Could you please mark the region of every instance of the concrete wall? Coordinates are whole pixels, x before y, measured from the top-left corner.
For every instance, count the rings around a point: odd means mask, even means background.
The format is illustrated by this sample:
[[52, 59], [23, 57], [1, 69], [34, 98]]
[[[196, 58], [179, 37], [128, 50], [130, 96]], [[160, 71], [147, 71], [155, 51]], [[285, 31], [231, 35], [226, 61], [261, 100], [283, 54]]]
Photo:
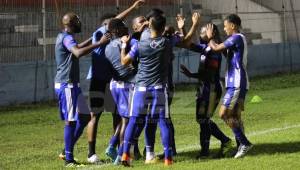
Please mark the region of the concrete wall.
[[[299, 36], [300, 28], [300, 1], [298, 0], [284, 0], [282, 4], [282, 1], [272, 0], [262, 0], [264, 1], [258, 0], [251, 0], [258, 3], [276, 12], [282, 16], [282, 21], [285, 25], [283, 24], [283, 30], [286, 29], [287, 39], [289, 41], [297, 41], [300, 35]], [[284, 5], [285, 9], [281, 8], [283, 7], [281, 6]], [[294, 13], [295, 18], [293, 18], [293, 11]], [[298, 36], [297, 34], [296, 29], [298, 29]], [[285, 19], [285, 21], [283, 22], [283, 16]], [[285, 14], [283, 14], [283, 11], [285, 11]]]
[[[50, 100], [55, 98], [53, 87], [53, 78], [55, 75], [55, 65], [50, 63], [36, 62], [38, 63], [30, 62], [31, 63], [8, 64], [0, 64], [0, 105], [5, 105], [21, 103], [26, 103]], [[300, 48], [299, 44], [294, 44], [271, 44], [255, 46], [249, 46], [248, 65], [248, 72], [251, 77], [259, 75], [268, 75], [280, 72], [287, 72], [291, 70], [295, 71], [300, 70], [300, 57], [297, 56], [300, 52]], [[184, 64], [189, 67], [192, 71], [196, 72], [198, 68], [199, 54], [183, 50], [176, 50], [176, 57], [173, 63], [174, 69], [174, 81], [178, 83], [187, 82], [197, 82], [187, 78], [179, 72], [179, 65]], [[89, 82], [85, 79], [90, 63], [90, 58], [86, 58], [81, 60], [80, 64], [81, 68], [81, 86], [85, 94], [87, 91]], [[224, 63], [223, 61], [222, 75], [224, 75]]]
[[[251, 32], [257, 33], [261, 33], [263, 39], [271, 39], [273, 43], [278, 43], [282, 42], [282, 28], [281, 17], [278, 13], [274, 12], [270, 9], [263, 6], [250, 0], [238, 0], [237, 3], [238, 10], [238, 14], [242, 20], [242, 24], [243, 28], [251, 29]], [[223, 17], [230, 13], [236, 13], [236, 0], [221, 0], [223, 1], [215, 0], [200, 0], [195, 2], [201, 3], [204, 9], [211, 9], [214, 14], [224, 14]]]

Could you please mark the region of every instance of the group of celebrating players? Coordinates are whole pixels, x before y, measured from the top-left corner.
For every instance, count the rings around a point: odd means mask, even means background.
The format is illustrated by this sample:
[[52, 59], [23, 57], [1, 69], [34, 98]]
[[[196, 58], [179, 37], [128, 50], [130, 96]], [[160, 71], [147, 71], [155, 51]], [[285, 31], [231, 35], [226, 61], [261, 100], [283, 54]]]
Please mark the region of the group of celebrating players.
[[[200, 42], [194, 43], [192, 41], [200, 23], [200, 16], [197, 12], [192, 15], [192, 25], [189, 31], [185, 32], [185, 18], [181, 15], [176, 16], [178, 32], [171, 26], [167, 26], [164, 12], [157, 8], [153, 9], [145, 16], [138, 16], [133, 19], [132, 26], [133, 33], [129, 33], [128, 28], [123, 21], [128, 14], [143, 4], [145, 0], [137, 0], [128, 9], [117, 15], [104, 15], [101, 19], [102, 24], [89, 39], [79, 44], [74, 38], [74, 34], [81, 32], [81, 23], [79, 17], [74, 13], [70, 12], [65, 14], [62, 19], [63, 31], [58, 34], [55, 47], [55, 57], [57, 65], [57, 71], [55, 79], [55, 89], [58, 99], [61, 118], [65, 122], [64, 135], [64, 148], [59, 157], [65, 160], [65, 167], [79, 167], [83, 165], [75, 161], [73, 154], [74, 146], [87, 125], [89, 151], [87, 160], [91, 163], [99, 163], [99, 159], [95, 151], [97, 128], [100, 116], [103, 111], [104, 98], [108, 86], [117, 108], [117, 114], [113, 114], [114, 133], [106, 150], [106, 155], [110, 157], [115, 165], [130, 166], [133, 159], [139, 159], [141, 156], [138, 145], [138, 138], [145, 128], [145, 144], [144, 155], [146, 164], [156, 163], [158, 160], [154, 152], [155, 136], [158, 123], [161, 133], [161, 139], [164, 151], [162, 157], [166, 166], [173, 164], [173, 156], [177, 155], [174, 134], [174, 127], [170, 115], [170, 107], [174, 90], [174, 86], [172, 78], [172, 62], [175, 57], [173, 47], [185, 48], [200, 53], [199, 68], [198, 73], [191, 73], [187, 67], [181, 64], [181, 72], [185, 75], [199, 80], [196, 102], [196, 119], [200, 126], [200, 141], [201, 149], [198, 158], [209, 157], [210, 136], [215, 136], [221, 143], [220, 156], [233, 156], [239, 158], [244, 156], [253, 146], [245, 135], [240, 113], [244, 110], [244, 101], [249, 85], [246, 69], [247, 59], [247, 44], [244, 35], [239, 32], [241, 25], [241, 19], [235, 14], [228, 15], [224, 20], [224, 30], [228, 38], [222, 43], [216, 24], [208, 24], [202, 27], [200, 33]], [[226, 64], [225, 83], [226, 91], [222, 100], [219, 115], [224, 122], [231, 128], [237, 142], [237, 150], [234, 156], [231, 152], [235, 149], [232, 140], [223, 133], [211, 119], [217, 107], [222, 95], [222, 86], [220, 82], [220, 71], [222, 56], [226, 56]], [[90, 53], [92, 61], [88, 76], [90, 80], [89, 97], [89, 106], [87, 105], [79, 84], [80, 77], [79, 58]]]

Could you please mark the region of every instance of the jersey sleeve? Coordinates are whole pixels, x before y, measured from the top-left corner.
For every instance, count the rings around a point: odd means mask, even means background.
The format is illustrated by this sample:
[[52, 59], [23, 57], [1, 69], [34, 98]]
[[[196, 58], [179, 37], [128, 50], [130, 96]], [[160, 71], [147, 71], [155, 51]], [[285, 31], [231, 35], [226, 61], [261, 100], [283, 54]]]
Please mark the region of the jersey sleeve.
[[196, 52], [203, 53], [205, 49], [206, 49], [208, 45], [206, 44], [201, 44], [203, 43], [196, 44], [192, 43], [190, 48], [191, 50]]
[[77, 45], [77, 43], [73, 36], [72, 35], [68, 35], [64, 38], [63, 43], [63, 44], [70, 52], [71, 50], [71, 48]]
[[230, 49], [231, 48], [236, 44], [238, 40], [237, 41], [237, 36], [232, 36], [230, 37], [224, 41], [224, 45], [226, 49]]
[[100, 40], [101, 39], [103, 35], [102, 31], [104, 28], [105, 27], [101, 27], [93, 33], [92, 38], [92, 42], [93, 44]]
[[129, 55], [131, 59], [135, 61], [137, 58], [139, 54], [138, 53], [138, 44], [136, 41], [131, 47], [129, 52], [128, 55]]

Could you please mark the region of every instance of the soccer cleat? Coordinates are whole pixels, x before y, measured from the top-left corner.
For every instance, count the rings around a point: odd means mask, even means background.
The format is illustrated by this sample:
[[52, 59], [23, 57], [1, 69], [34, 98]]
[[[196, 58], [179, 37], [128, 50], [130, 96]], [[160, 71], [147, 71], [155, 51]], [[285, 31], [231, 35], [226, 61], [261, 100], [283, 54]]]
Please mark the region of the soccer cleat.
[[201, 149], [200, 153], [196, 156], [196, 159], [205, 159], [209, 157], [209, 152], [207, 151], [202, 151]]
[[164, 161], [164, 165], [167, 166], [169, 166], [173, 164], [173, 160], [171, 159], [165, 159]]
[[234, 148], [232, 140], [230, 139], [228, 142], [224, 143], [221, 144], [221, 149], [222, 155], [226, 157], [231, 157], [232, 155], [232, 151], [233, 153]]
[[92, 155], [92, 156], [87, 158], [87, 160], [89, 163], [96, 164], [101, 162], [97, 155], [96, 154]]
[[72, 161], [65, 161], [65, 167], [68, 168], [74, 168], [85, 167], [85, 165], [77, 162], [74, 160]]
[[106, 149], [105, 154], [109, 157], [114, 161], [116, 158], [118, 154], [117, 155], [117, 151], [116, 148], [110, 146]]
[[130, 165], [130, 156], [128, 154], [124, 153], [123, 154], [121, 160], [122, 165], [126, 167], [129, 167]]
[[251, 144], [249, 145], [240, 145], [240, 146], [237, 152], [234, 157], [235, 158], [243, 158], [241, 157], [245, 156], [245, 154], [254, 146]]
[[145, 160], [145, 164], [155, 164], [159, 162], [159, 161], [158, 157], [154, 157], [151, 159], [147, 159]]
[[118, 155], [114, 161], [114, 163], [112, 164], [116, 165], [116, 166], [121, 164], [121, 156]]

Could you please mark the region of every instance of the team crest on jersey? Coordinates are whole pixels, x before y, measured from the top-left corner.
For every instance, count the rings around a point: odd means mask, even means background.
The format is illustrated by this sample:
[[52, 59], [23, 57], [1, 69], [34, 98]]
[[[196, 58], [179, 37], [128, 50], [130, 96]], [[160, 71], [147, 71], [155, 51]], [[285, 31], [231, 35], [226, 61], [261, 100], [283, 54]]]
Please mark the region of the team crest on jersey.
[[164, 41], [165, 43], [164, 39], [160, 39], [162, 40], [154, 40], [150, 43], [150, 47], [154, 49], [160, 48], [164, 46]]

